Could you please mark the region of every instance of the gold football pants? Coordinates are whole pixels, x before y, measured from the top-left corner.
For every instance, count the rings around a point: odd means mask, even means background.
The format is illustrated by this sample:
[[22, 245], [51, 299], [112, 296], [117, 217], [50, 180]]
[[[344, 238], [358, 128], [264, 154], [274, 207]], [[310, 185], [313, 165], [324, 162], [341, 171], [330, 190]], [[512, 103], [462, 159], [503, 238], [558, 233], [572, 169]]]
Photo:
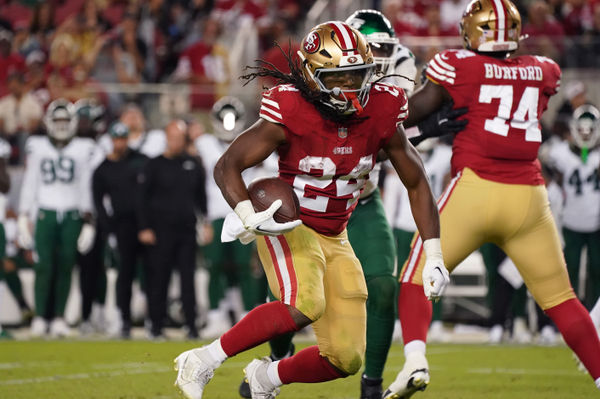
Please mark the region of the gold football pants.
[[350, 245], [346, 231], [336, 236], [324, 236], [305, 226], [301, 225], [289, 233], [275, 237], [259, 236], [257, 240], [258, 251], [272, 292], [282, 303], [295, 307], [313, 321], [313, 327], [321, 355], [327, 357], [331, 363], [341, 370], [349, 374], [354, 374], [360, 369], [366, 345], [366, 307], [367, 289], [360, 264]]
[[[570, 283], [556, 227], [550, 209], [545, 187], [541, 185], [537, 186], [500, 183], [480, 178], [471, 170], [466, 168], [452, 180], [438, 201], [440, 212], [441, 242], [443, 255], [446, 267], [451, 271], [471, 253], [487, 242], [495, 243], [513, 260], [533, 297], [544, 310], [576, 297]], [[404, 265], [400, 277], [400, 282], [410, 282], [414, 284], [422, 285], [422, 272], [425, 260], [422, 249], [422, 241], [417, 232], [413, 240], [411, 253]]]

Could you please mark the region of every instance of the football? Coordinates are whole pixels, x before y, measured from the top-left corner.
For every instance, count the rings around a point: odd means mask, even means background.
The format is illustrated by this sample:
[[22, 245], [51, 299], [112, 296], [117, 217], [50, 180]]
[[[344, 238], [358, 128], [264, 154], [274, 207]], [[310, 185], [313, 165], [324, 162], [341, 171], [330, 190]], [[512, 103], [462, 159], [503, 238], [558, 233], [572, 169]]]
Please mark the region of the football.
[[279, 199], [282, 201], [282, 205], [274, 215], [274, 220], [279, 223], [290, 222], [288, 221], [297, 220], [300, 216], [300, 207], [298, 198], [293, 189], [289, 184], [278, 178], [275, 177], [271, 178], [263, 178], [252, 182], [248, 187], [248, 192], [255, 211], [259, 212], [268, 208], [275, 200]]

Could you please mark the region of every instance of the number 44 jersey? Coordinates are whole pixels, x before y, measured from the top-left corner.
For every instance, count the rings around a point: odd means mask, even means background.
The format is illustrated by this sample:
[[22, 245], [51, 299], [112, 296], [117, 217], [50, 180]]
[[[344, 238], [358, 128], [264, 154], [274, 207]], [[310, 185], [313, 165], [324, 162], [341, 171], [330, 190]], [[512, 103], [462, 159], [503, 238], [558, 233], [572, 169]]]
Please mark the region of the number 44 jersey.
[[453, 144], [452, 175], [466, 167], [470, 168], [482, 178], [504, 183], [538, 185], [544, 183], [537, 157], [542, 138], [539, 120], [548, 103], [549, 98], [557, 92], [560, 84], [560, 67], [553, 61], [544, 57], [526, 55], [512, 58], [500, 59], [479, 54], [466, 50], [447, 50], [435, 55], [426, 68], [427, 78], [444, 87], [453, 99], [455, 108], [468, 107], [468, 123], [465, 129], [456, 136]]
[[374, 84], [370, 90], [368, 102], [356, 121], [349, 123], [337, 123], [324, 119], [314, 106], [305, 100], [299, 91], [290, 85], [277, 86], [263, 94], [259, 116], [267, 121], [283, 125], [287, 142], [279, 147], [279, 177], [292, 185], [300, 201], [302, 222], [323, 235], [336, 235], [342, 232], [346, 226], [351, 213], [375, 163], [377, 153], [397, 131], [397, 127], [408, 115], [407, 100], [403, 90], [387, 84]]
[[63, 147], [56, 147], [47, 136], [31, 136], [26, 143], [27, 158], [26, 163], [26, 168], [21, 190], [19, 212], [31, 215], [37, 208], [56, 211], [78, 210], [88, 213], [91, 209], [91, 188], [90, 181], [92, 170], [92, 160], [95, 149], [95, 143], [92, 139], [74, 137]]

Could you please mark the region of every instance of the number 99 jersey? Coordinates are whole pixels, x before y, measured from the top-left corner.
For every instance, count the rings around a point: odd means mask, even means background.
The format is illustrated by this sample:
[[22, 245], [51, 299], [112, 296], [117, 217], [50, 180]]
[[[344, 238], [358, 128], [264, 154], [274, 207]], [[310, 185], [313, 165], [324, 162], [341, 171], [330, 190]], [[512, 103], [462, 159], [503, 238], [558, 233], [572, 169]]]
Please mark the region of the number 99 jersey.
[[468, 123], [465, 129], [456, 136], [453, 144], [452, 175], [468, 166], [482, 178], [502, 183], [540, 185], [544, 183], [537, 155], [542, 138], [539, 120], [548, 103], [549, 98], [557, 92], [560, 85], [560, 67], [553, 61], [544, 57], [526, 55], [507, 59], [499, 59], [475, 53], [468, 50], [447, 50], [435, 55], [428, 65], [426, 71], [427, 78], [444, 87], [453, 99], [455, 108], [468, 106]]
[[31, 136], [26, 143], [27, 160], [20, 201], [19, 212], [31, 215], [36, 208], [57, 211], [79, 210], [83, 212], [91, 212], [91, 186], [90, 181], [92, 170], [92, 160], [95, 149], [95, 142], [90, 139], [74, 137], [63, 148], [54, 146], [47, 136]]
[[376, 84], [370, 89], [368, 102], [358, 120], [351, 123], [338, 124], [323, 118], [315, 107], [304, 99], [299, 91], [290, 85], [279, 85], [264, 93], [261, 104], [260, 117], [268, 121], [282, 125], [285, 131], [286, 143], [279, 147], [279, 177], [292, 185], [300, 201], [302, 222], [319, 233], [330, 236], [339, 234], [345, 229], [350, 215], [356, 206], [358, 198], [375, 163], [377, 153], [397, 131], [397, 127], [408, 115], [407, 99], [403, 89], [385, 84]]

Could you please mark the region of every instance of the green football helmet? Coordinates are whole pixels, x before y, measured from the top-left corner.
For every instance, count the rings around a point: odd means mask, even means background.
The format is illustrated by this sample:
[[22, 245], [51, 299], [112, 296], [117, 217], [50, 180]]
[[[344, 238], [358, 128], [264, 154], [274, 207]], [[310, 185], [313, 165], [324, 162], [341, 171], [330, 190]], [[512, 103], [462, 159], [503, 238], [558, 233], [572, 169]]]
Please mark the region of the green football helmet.
[[576, 146], [582, 149], [592, 149], [596, 147], [600, 141], [600, 111], [595, 107], [589, 104], [585, 104], [575, 109], [570, 124], [570, 131], [572, 140]]
[[355, 11], [345, 22], [356, 29], [365, 36], [372, 49], [374, 59], [378, 72], [387, 75], [394, 73], [396, 54], [399, 51], [400, 43], [390, 22], [382, 13], [376, 10], [366, 9]]

